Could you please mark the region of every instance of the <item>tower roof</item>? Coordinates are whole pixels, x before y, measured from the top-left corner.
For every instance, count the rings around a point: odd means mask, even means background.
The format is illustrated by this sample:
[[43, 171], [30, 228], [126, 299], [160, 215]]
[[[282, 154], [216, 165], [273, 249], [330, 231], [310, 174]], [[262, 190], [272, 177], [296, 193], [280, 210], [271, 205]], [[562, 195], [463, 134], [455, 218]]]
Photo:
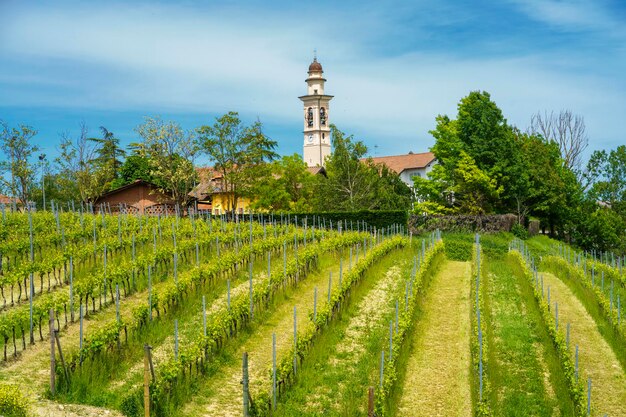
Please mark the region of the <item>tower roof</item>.
[[313, 61], [310, 65], [308, 70], [309, 74], [311, 72], [323, 72], [322, 65], [318, 62], [316, 56]]

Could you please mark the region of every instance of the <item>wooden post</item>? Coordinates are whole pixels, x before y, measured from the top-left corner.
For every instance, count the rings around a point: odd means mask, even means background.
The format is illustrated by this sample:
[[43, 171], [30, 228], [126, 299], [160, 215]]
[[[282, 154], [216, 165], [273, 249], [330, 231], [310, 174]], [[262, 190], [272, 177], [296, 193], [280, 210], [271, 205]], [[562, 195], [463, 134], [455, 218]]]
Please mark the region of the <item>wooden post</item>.
[[149, 351], [150, 347], [146, 344], [144, 347], [144, 417], [150, 417], [150, 383], [149, 360]]
[[368, 392], [368, 417], [374, 417], [374, 409], [375, 411], [374, 402], [374, 389], [373, 387], [369, 387]]
[[56, 344], [58, 349], [61, 362], [66, 380], [66, 383], [69, 383], [69, 373], [67, 367], [65, 363], [64, 358], [61, 347], [60, 340], [58, 335], [58, 331], [55, 330], [54, 334], [55, 336]]
[[49, 311], [49, 320], [50, 342], [50, 387], [51, 395], [54, 396], [55, 394], [55, 337], [54, 310], [51, 308]]

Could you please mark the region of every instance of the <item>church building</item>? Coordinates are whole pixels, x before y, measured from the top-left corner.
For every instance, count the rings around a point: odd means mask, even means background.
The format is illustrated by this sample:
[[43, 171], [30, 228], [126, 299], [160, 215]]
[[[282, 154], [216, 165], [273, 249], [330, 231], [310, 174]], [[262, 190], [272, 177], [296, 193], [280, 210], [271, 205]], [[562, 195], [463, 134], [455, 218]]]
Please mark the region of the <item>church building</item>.
[[308, 70], [307, 87], [307, 94], [298, 98], [303, 102], [304, 110], [304, 146], [303, 159], [309, 167], [323, 167], [325, 158], [331, 154], [331, 141], [329, 115], [329, 103], [333, 96], [324, 94], [324, 84], [326, 80], [323, 76], [323, 71], [322, 66], [315, 57]]
[[[304, 136], [303, 159], [312, 173], [317, 173], [324, 168], [325, 158], [331, 154], [331, 138], [329, 116], [329, 103], [333, 96], [324, 94], [324, 84], [326, 80], [323, 76], [323, 69], [316, 56], [308, 68], [307, 89], [307, 94], [298, 98], [303, 102], [304, 122]], [[389, 169], [397, 173], [400, 177], [409, 187], [413, 187], [413, 176], [425, 177], [436, 163], [435, 155], [431, 152], [419, 153], [410, 152], [405, 155], [385, 156], [372, 158], [374, 162], [386, 165]], [[367, 158], [362, 159], [364, 163]]]

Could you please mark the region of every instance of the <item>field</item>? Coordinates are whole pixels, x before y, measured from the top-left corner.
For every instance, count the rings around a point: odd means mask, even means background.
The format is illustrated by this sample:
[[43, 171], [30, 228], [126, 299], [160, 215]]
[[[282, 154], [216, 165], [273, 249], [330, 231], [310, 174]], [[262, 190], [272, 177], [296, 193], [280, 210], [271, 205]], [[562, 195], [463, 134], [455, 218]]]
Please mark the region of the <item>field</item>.
[[507, 235], [434, 234], [410, 237], [399, 225], [377, 230], [360, 223], [334, 224], [317, 219], [271, 218], [261, 223], [244, 217], [233, 223], [220, 218], [107, 216], [68, 212], [23, 214], [6, 212], [0, 227], [0, 415], [73, 416], [144, 416], [148, 409], [152, 416], [312, 416], [532, 415], [543, 416], [626, 415], [626, 323], [623, 310], [626, 276], [623, 259], [604, 254], [585, 254], [541, 236], [522, 243]]

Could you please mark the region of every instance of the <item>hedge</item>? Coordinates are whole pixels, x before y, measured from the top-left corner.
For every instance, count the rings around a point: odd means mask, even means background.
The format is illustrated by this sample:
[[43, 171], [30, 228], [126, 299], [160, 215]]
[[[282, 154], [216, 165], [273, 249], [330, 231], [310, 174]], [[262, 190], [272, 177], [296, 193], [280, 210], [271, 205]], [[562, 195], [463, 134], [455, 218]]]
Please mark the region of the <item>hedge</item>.
[[[307, 224], [312, 225], [314, 220], [316, 224], [320, 221], [325, 222], [327, 227], [329, 226], [331, 221], [335, 225], [340, 221], [356, 230], [358, 228], [357, 224], [365, 223], [378, 229], [394, 225], [399, 225], [406, 226], [409, 219], [408, 212], [401, 210], [386, 211], [382, 210], [363, 210], [351, 212], [311, 212], [307, 213], [303, 212], [273, 213], [256, 213], [252, 215], [255, 220], [264, 219], [268, 221], [273, 218], [274, 220], [282, 218], [286, 220], [288, 217], [292, 222], [296, 217], [300, 225], [306, 220]], [[242, 218], [247, 219], [249, 215], [245, 214]]]
[[438, 230], [449, 232], [491, 233], [504, 231], [508, 232], [518, 220], [516, 215], [512, 214], [472, 215], [420, 215], [412, 214], [409, 220], [409, 230], [416, 234]]

